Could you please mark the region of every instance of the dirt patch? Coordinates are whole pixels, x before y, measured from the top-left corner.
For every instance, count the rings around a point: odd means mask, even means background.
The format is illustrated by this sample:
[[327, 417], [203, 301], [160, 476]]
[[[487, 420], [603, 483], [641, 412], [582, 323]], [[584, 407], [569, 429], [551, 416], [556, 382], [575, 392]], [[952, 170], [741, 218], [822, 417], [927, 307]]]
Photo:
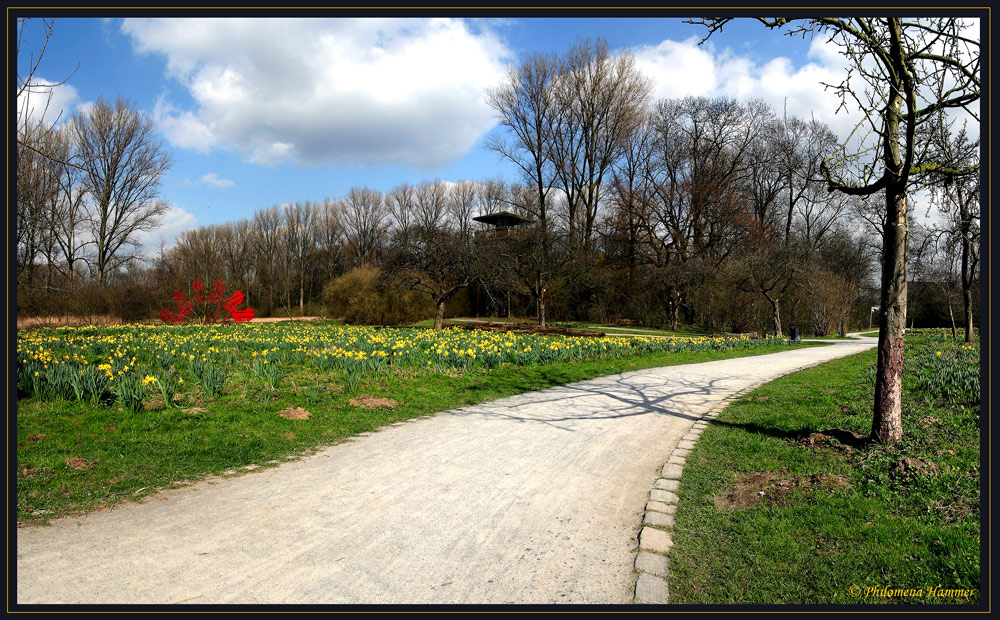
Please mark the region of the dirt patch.
[[769, 396], [750, 396], [747, 401], [754, 402], [767, 402], [773, 400], [773, 397]]
[[86, 470], [96, 465], [97, 461], [74, 456], [66, 459], [65, 460], [66, 465], [71, 468], [78, 471]]
[[926, 426], [930, 426], [931, 425], [940, 423], [941, 419], [931, 416], [926, 416], [919, 421]]
[[283, 434], [284, 437], [289, 440], [293, 440], [297, 438], [296, 434], [289, 432], [287, 432]]
[[25, 466], [26, 467], [22, 467], [20, 474], [22, 478], [29, 478], [37, 473], [37, 469], [33, 467], [29, 467]]
[[895, 463], [889, 474], [898, 479], [910, 479], [922, 476], [927, 476], [939, 474], [939, 467], [934, 463], [925, 459], [910, 457], [902, 457]]
[[40, 433], [38, 434], [33, 435], [26, 437], [26, 441], [33, 443], [40, 441], [46, 437], [46, 435]]
[[828, 430], [812, 433], [801, 440], [801, 444], [818, 449], [827, 449], [845, 452], [850, 452], [855, 449], [860, 449], [866, 446], [869, 442], [869, 438], [866, 436], [847, 429], [836, 428]]
[[392, 409], [399, 405], [399, 402], [389, 398], [379, 397], [375, 397], [365, 394], [361, 394], [357, 397], [349, 400], [350, 406], [366, 409]]
[[807, 496], [817, 489], [837, 490], [850, 486], [850, 479], [845, 476], [826, 474], [814, 474], [806, 476], [786, 477], [787, 469], [776, 472], [762, 472], [742, 473], [737, 475], [735, 484], [724, 493], [713, 497], [716, 508], [721, 511], [745, 509], [762, 502], [782, 506], [790, 505], [793, 493]]
[[198, 407], [191, 407], [193, 408], [183, 409], [181, 413], [190, 414], [196, 414], [209, 413], [206, 409]]
[[306, 409], [299, 407], [295, 408], [287, 408], [279, 412], [278, 415], [286, 419], [293, 420], [309, 419], [311, 415]]

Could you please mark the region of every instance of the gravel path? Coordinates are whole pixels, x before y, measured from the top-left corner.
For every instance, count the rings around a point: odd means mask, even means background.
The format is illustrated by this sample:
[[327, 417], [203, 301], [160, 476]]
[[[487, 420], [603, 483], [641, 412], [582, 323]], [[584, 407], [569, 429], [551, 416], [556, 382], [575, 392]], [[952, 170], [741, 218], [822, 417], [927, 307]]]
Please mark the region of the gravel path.
[[17, 531], [17, 603], [623, 603], [631, 601], [635, 584], [634, 553], [646, 498], [664, 461], [700, 415], [718, 406], [726, 396], [790, 372], [874, 346], [874, 338], [766, 355], [637, 371], [519, 395], [388, 427], [277, 467], [164, 492], [139, 503]]

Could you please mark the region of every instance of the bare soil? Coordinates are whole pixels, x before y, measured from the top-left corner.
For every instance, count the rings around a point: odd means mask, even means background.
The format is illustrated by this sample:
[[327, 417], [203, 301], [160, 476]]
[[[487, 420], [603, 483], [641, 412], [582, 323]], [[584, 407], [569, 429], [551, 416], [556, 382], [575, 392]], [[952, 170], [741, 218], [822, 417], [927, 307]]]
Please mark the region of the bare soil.
[[780, 471], [743, 473], [737, 475], [735, 484], [722, 494], [713, 497], [716, 508], [721, 511], [745, 509], [762, 502], [782, 506], [786, 506], [792, 503], [794, 493], [806, 497], [818, 488], [837, 490], [850, 486], [850, 479], [845, 476], [826, 474], [816, 474], [794, 477], [785, 477], [787, 470]]
[[391, 409], [401, 404], [394, 399], [381, 397], [376, 397], [366, 394], [361, 394], [349, 400], [350, 406], [366, 409], [379, 409], [377, 408]]

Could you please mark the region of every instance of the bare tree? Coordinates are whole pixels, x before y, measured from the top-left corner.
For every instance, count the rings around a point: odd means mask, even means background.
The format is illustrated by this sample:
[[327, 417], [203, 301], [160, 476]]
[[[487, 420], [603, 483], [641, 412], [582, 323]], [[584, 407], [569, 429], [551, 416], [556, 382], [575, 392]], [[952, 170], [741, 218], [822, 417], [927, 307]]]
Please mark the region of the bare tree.
[[442, 224], [448, 210], [448, 186], [440, 180], [424, 181], [416, 188], [414, 205], [415, 209], [413, 219], [416, 228], [428, 230], [436, 229]]
[[506, 183], [500, 178], [492, 178], [479, 182], [477, 185], [478, 190], [477, 200], [483, 215], [493, 214], [508, 208], [510, 202], [509, 191]]
[[[594, 224], [597, 217], [606, 177], [625, 146], [627, 140], [639, 127], [652, 90], [652, 82], [640, 73], [631, 54], [622, 51], [612, 57], [605, 40], [583, 40], [570, 49], [554, 82], [554, 96], [557, 108], [549, 143], [558, 181], [565, 197], [568, 213], [570, 246], [576, 247], [578, 235], [582, 234], [583, 256], [592, 257]], [[577, 229], [577, 217], [583, 222], [583, 231]]]
[[416, 189], [408, 183], [404, 182], [393, 187], [386, 195], [386, 205], [392, 217], [395, 230], [395, 236], [405, 245], [412, 227], [414, 226], [414, 219], [416, 207]]
[[306, 288], [311, 279], [312, 266], [311, 261], [314, 249], [314, 242], [315, 211], [313, 206], [309, 201], [292, 205], [286, 205], [284, 212], [284, 244], [289, 254], [291, 271], [293, 279], [297, 280], [299, 296], [298, 302], [300, 314], [304, 313], [304, 307], [306, 296]]
[[[973, 326], [972, 289], [978, 277], [980, 228], [980, 178], [974, 174], [960, 178], [944, 177], [933, 189], [932, 196], [944, 218], [942, 229], [943, 243], [946, 247], [946, 256], [960, 261], [959, 271], [964, 309], [964, 340], [971, 343], [974, 339]], [[979, 161], [979, 139], [971, 140], [964, 128], [953, 136], [949, 135], [948, 127], [942, 122], [937, 132], [936, 141], [943, 158], [955, 161], [962, 167], [977, 166]], [[951, 300], [949, 294], [949, 312], [951, 309]]]
[[276, 205], [269, 208], [255, 212], [253, 220], [252, 231], [253, 247], [257, 257], [255, 279], [259, 294], [259, 298], [263, 301], [265, 294], [268, 301], [267, 310], [270, 314], [275, 308], [274, 295], [279, 275], [279, 263], [281, 228], [281, 212], [279, 207]]
[[94, 246], [94, 262], [97, 283], [104, 283], [107, 273], [130, 258], [128, 251], [138, 244], [137, 233], [155, 229], [169, 206], [166, 201], [158, 199], [161, 179], [171, 164], [170, 157], [156, 138], [152, 120], [137, 110], [131, 101], [119, 96], [113, 107], [101, 97], [86, 113], [79, 113], [73, 119], [90, 206], [88, 232]]
[[[553, 83], [558, 72], [559, 61], [555, 55], [534, 53], [525, 57], [520, 64], [508, 67], [506, 82], [487, 91], [486, 101], [497, 113], [501, 125], [514, 135], [509, 138], [500, 134], [494, 136], [489, 143], [490, 148], [519, 167], [526, 183], [535, 191], [535, 198], [530, 203], [542, 231], [547, 231], [549, 218], [548, 197], [552, 187], [553, 171], [550, 156], [551, 132], [558, 112], [553, 93]], [[547, 243], [543, 236], [542, 243], [543, 251], [547, 251]]]
[[[770, 29], [788, 27], [788, 35], [827, 34], [849, 62], [843, 82], [831, 86], [841, 98], [842, 106], [857, 108], [863, 118], [851, 136], [855, 140], [825, 162], [824, 171], [830, 190], [855, 195], [885, 194], [885, 216], [883, 235], [882, 296], [872, 437], [889, 444], [902, 439], [901, 393], [906, 318], [908, 225], [907, 200], [909, 189], [927, 175], [958, 177], [978, 173], [978, 166], [968, 168], [939, 158], [928, 146], [929, 129], [946, 110], [963, 110], [978, 121], [978, 111], [972, 107], [980, 98], [980, 46], [978, 33], [968, 33], [969, 24], [958, 18], [775, 18], [757, 18]], [[708, 27], [706, 39], [723, 27], [732, 18], [704, 18], [690, 21]]]
[[451, 187], [448, 193], [447, 205], [449, 214], [456, 226], [460, 237], [466, 245], [472, 242], [472, 220], [477, 204], [477, 198], [479, 194], [479, 189], [476, 183], [472, 181], [462, 181]]
[[375, 264], [381, 250], [387, 228], [387, 220], [388, 213], [382, 193], [376, 190], [355, 187], [350, 189], [344, 203], [343, 221], [346, 235], [352, 247], [356, 265]]

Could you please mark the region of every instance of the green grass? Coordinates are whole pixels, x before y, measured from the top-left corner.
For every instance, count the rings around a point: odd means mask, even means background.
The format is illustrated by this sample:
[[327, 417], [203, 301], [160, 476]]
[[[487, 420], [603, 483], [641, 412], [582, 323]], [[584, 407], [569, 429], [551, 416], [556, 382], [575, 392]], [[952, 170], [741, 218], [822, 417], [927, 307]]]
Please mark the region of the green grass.
[[[908, 333], [904, 384], [903, 441], [890, 447], [872, 444], [848, 451], [834, 446], [812, 448], [799, 440], [813, 432], [841, 428], [867, 435], [870, 430], [875, 350], [838, 360], [773, 381], [730, 405], [703, 433], [684, 470], [670, 560], [670, 602], [679, 604], [976, 603], [980, 595], [963, 598], [931, 596], [925, 591], [931, 587], [979, 589], [980, 511], [979, 392], [959, 386], [978, 376], [978, 349], [971, 351], [937, 332]], [[851, 486], [837, 490], [821, 484], [808, 493], [794, 490], [784, 501], [774, 501], [772, 488], [758, 504], [736, 509], [718, 509], [713, 498], [728, 493], [740, 473], [771, 472], [783, 479], [816, 474], [846, 476]], [[937, 465], [938, 473], [910, 476], [891, 472], [902, 457], [924, 459]], [[866, 587], [925, 589], [924, 596], [881, 597]], [[957, 368], [958, 376], [943, 376], [943, 367]], [[850, 596], [851, 585], [862, 588], [860, 597]]]
[[879, 333], [878, 331], [870, 331], [872, 332], [867, 332], [860, 334], [861, 336], [868, 337], [878, 337]]
[[[650, 367], [699, 362], [789, 350], [788, 345], [774, 344], [758, 348], [721, 351], [687, 351], [597, 360], [472, 369], [466, 372], [426, 372], [410, 367], [392, 367], [387, 374], [362, 377], [354, 395], [345, 392], [339, 373], [320, 373], [303, 365], [285, 372], [274, 390], [248, 370], [236, 370], [219, 398], [208, 398], [188, 380], [171, 408], [164, 407], [162, 400], [147, 400], [144, 410], [132, 414], [115, 405], [89, 405], [82, 401], [22, 399], [17, 403], [17, 506], [19, 523], [45, 522], [50, 519], [142, 497], [159, 489], [251, 465], [268, 466], [270, 461], [291, 458], [313, 449], [390, 423], [524, 392], [594, 377]], [[400, 403], [396, 408], [367, 410], [348, 403], [357, 393], [394, 399]], [[312, 414], [307, 420], [290, 420], [278, 416], [279, 411], [300, 406]]]

